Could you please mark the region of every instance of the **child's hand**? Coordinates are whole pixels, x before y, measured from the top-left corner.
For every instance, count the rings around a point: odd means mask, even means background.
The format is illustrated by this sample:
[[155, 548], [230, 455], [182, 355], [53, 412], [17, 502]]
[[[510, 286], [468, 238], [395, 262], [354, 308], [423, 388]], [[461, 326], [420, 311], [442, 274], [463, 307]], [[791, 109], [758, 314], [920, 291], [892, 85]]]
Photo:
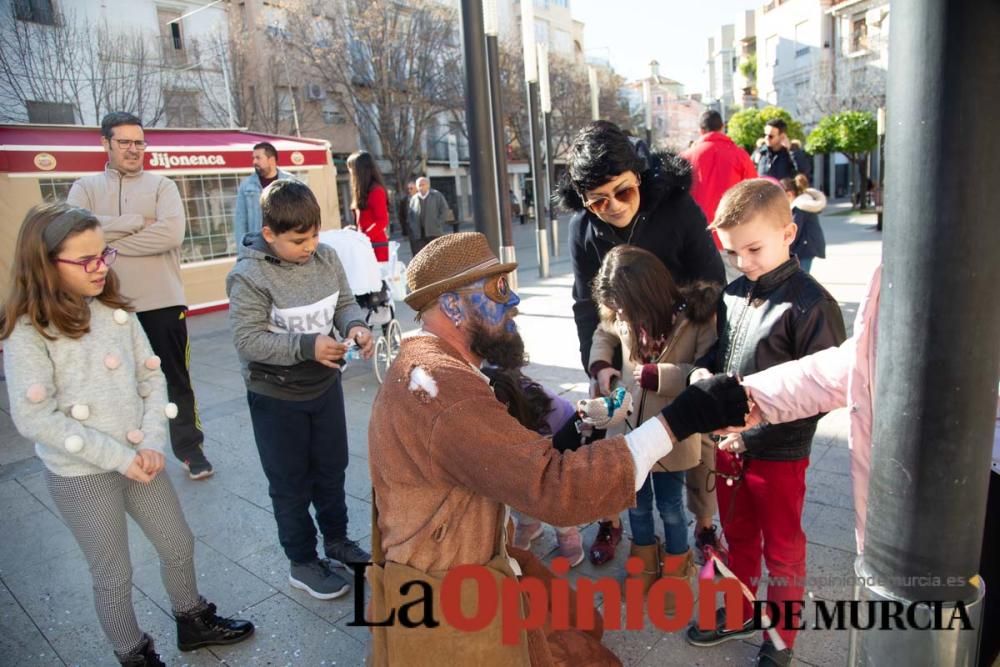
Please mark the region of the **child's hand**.
[[597, 378], [598, 390], [601, 396], [608, 396], [611, 392], [614, 379], [621, 377], [621, 372], [615, 368], [605, 367], [598, 371]]
[[149, 449], [141, 449], [137, 451], [137, 457], [143, 470], [153, 478], [163, 470], [165, 466], [165, 458], [163, 454], [155, 450]]
[[718, 443], [718, 450], [731, 453], [740, 453], [746, 451], [746, 447], [741, 434], [735, 433], [727, 436]]
[[343, 358], [348, 348], [345, 344], [338, 342], [330, 336], [321, 334], [316, 337], [314, 349], [315, 360], [320, 363], [331, 368], [337, 368], [338, 364], [335, 363]]
[[348, 339], [353, 338], [358, 346], [362, 358], [366, 360], [371, 358], [374, 351], [373, 338], [370, 331], [367, 327], [355, 326], [347, 334]]
[[141, 457], [137, 454], [128, 468], [123, 475], [132, 480], [147, 484], [153, 479], [154, 475], [149, 474], [143, 469]]

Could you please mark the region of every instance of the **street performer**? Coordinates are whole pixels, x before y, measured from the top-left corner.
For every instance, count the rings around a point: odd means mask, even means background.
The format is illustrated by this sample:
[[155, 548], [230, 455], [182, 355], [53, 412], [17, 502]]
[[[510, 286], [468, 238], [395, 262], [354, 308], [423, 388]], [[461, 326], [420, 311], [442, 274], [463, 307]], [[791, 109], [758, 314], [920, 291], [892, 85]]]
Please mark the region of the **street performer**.
[[[413, 260], [407, 270], [407, 304], [415, 310], [423, 328], [406, 337], [376, 399], [369, 427], [369, 459], [373, 490], [373, 566], [368, 572], [373, 589], [368, 621], [373, 622], [372, 665], [438, 665], [446, 655], [461, 655], [464, 662], [482, 667], [497, 665], [619, 665], [619, 661], [600, 643], [601, 625], [591, 630], [552, 630], [548, 621], [543, 627], [522, 632], [514, 644], [502, 641], [499, 617], [475, 632], [450, 626], [441, 615], [442, 580], [448, 572], [465, 565], [484, 566], [498, 584], [513, 577], [533, 577], [552, 587], [554, 575], [531, 554], [506, 545], [508, 507], [557, 526], [582, 524], [629, 508], [653, 465], [679, 441], [694, 433], [709, 432], [729, 424], [743, 424], [749, 405], [736, 379], [720, 375], [693, 386], [659, 415], [627, 434], [561, 453], [544, 437], [520, 425], [494, 396], [480, 365], [514, 368], [524, 364], [524, 345], [513, 320], [519, 300], [505, 278], [518, 265], [499, 262], [481, 233], [456, 233], [431, 241]], [[462, 615], [467, 619], [477, 615], [483, 587], [467, 581], [460, 590]], [[433, 591], [432, 611], [412, 612], [419, 591]], [[572, 628], [576, 612], [575, 600], [569, 611]]]

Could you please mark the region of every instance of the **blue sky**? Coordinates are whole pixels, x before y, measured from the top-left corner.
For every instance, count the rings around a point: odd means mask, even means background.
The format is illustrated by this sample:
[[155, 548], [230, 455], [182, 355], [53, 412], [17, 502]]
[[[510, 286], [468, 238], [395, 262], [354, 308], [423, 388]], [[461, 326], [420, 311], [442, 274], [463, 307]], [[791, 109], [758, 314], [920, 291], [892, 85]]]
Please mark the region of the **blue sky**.
[[585, 22], [584, 42], [587, 55], [607, 57], [617, 72], [629, 79], [639, 78], [648, 74], [648, 62], [653, 59], [659, 60], [661, 74], [683, 82], [687, 93], [703, 92], [706, 85], [705, 65], [708, 38], [722, 24], [735, 22], [741, 10], [754, 9], [764, 0], [599, 0], [570, 0], [571, 11], [574, 18]]

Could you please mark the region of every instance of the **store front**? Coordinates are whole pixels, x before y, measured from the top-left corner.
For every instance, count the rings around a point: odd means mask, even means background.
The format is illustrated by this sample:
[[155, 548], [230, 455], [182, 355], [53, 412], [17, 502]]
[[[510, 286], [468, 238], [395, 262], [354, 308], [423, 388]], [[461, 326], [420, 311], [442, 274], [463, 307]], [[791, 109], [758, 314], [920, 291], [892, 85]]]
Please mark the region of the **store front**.
[[[168, 177], [177, 184], [185, 207], [187, 228], [181, 252], [182, 272], [188, 304], [194, 312], [223, 307], [226, 303], [224, 279], [236, 259], [233, 219], [237, 189], [240, 181], [252, 172], [252, 145], [265, 141], [274, 144], [279, 154], [278, 166], [295, 174], [312, 189], [321, 206], [324, 230], [341, 227], [336, 170], [326, 141], [227, 130], [167, 129], [149, 128], [144, 131], [148, 145], [145, 156], [145, 169]], [[49, 125], [0, 125], [0, 207], [4, 214], [0, 221], [0, 291], [6, 292], [17, 234], [25, 213], [37, 203], [65, 199], [73, 182], [79, 177], [104, 170], [107, 156], [101, 146], [99, 128]]]

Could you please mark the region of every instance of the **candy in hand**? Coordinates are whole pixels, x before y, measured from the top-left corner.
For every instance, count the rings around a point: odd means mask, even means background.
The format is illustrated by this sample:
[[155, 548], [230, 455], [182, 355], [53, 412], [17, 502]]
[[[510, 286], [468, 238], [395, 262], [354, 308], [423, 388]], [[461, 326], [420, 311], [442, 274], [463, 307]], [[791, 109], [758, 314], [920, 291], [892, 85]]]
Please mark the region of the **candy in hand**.
[[577, 404], [577, 410], [583, 419], [583, 422], [599, 429], [605, 429], [622, 423], [632, 413], [632, 396], [622, 387], [616, 387], [608, 397], [602, 397], [580, 400]]

